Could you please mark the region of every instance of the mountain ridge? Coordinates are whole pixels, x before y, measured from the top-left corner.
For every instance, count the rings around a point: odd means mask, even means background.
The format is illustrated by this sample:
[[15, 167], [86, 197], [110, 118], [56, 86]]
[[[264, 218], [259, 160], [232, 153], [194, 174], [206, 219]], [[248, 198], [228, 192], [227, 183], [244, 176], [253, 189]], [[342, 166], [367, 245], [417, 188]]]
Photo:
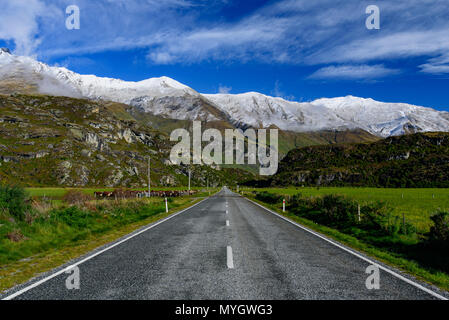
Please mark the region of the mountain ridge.
[[28, 57], [16, 56], [0, 49], [0, 92], [9, 93], [12, 89], [79, 98], [112, 101], [132, 105], [145, 112], [171, 119], [184, 120], [225, 121], [241, 128], [266, 128], [273, 125], [283, 130], [298, 132], [311, 132], [325, 130], [348, 130], [361, 129], [379, 137], [387, 137], [417, 132], [440, 131], [449, 132], [449, 112], [403, 103], [388, 103], [376, 101], [370, 98], [362, 98], [351, 96], [332, 98], [323, 98], [308, 102], [288, 101], [279, 97], [273, 97], [255, 92], [250, 92], [239, 94], [202, 94], [187, 86], [169, 77], [151, 78], [136, 82], [110, 78], [101, 78], [94, 75], [81, 75], [62, 67], [52, 67]]
[[372, 143], [359, 143], [310, 146], [290, 150], [286, 157], [280, 162], [278, 172], [263, 183], [273, 186], [336, 186], [403, 188], [423, 188], [434, 187], [447, 188], [449, 184], [449, 133], [437, 132], [426, 132], [386, 138]]

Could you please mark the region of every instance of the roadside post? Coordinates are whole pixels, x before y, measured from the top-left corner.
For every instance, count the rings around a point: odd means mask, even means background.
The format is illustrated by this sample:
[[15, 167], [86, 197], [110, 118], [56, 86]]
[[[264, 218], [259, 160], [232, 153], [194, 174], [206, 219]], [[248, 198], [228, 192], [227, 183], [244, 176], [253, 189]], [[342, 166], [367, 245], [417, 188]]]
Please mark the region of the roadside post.
[[167, 197], [165, 197], [165, 203], [166, 209], [166, 213], [168, 213], [168, 204]]
[[361, 221], [361, 216], [360, 209], [360, 205], [358, 202], [358, 218], [359, 224]]
[[283, 199], [283, 212], [285, 212], [285, 199]]

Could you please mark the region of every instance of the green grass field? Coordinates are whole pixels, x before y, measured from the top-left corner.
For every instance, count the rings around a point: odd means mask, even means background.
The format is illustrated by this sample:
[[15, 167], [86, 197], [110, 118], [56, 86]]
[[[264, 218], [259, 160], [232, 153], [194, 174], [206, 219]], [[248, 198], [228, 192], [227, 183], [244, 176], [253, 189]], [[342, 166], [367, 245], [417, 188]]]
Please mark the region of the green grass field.
[[[430, 216], [439, 209], [445, 210], [449, 210], [449, 189], [409, 189], [369, 188], [333, 187], [313, 188], [307, 187], [303, 188], [299, 187], [297, 188], [292, 187], [288, 188], [272, 188], [258, 189], [260, 191], [267, 191], [288, 196], [300, 193], [305, 196], [318, 196], [326, 194], [336, 194], [345, 196], [355, 200], [361, 204], [372, 201], [383, 201], [394, 209], [394, 213], [402, 217], [403, 213], [407, 221], [413, 224], [420, 232], [427, 232], [431, 225]], [[251, 191], [256, 189], [246, 188], [243, 191]]]
[[[317, 196], [327, 194], [334, 194], [343, 195], [362, 203], [373, 201], [383, 201], [393, 208], [395, 213], [399, 216], [405, 215], [406, 220], [415, 225], [418, 230], [422, 232], [427, 232], [431, 225], [430, 216], [439, 209], [445, 210], [449, 210], [449, 189], [401, 189], [379, 188], [361, 188], [339, 187], [325, 187], [320, 189], [307, 187], [303, 188], [292, 188], [275, 188], [257, 189], [261, 191], [268, 191], [289, 196], [300, 193], [306, 196]], [[70, 188], [29, 188], [25, 189], [34, 197], [46, 197], [55, 200], [60, 200]], [[80, 188], [80, 190], [88, 194], [92, 194], [96, 191], [112, 191], [114, 188]], [[185, 190], [185, 187], [172, 187], [160, 188], [158, 187], [151, 190]], [[256, 190], [249, 188], [243, 188], [240, 190], [249, 191]], [[200, 188], [192, 187], [193, 190], [200, 190], [205, 188]], [[217, 190], [210, 188], [211, 192]]]
[[[95, 191], [112, 191], [116, 188], [59, 188], [51, 187], [45, 188], [26, 188], [26, 190], [30, 195], [32, 197], [45, 197], [57, 200], [62, 198], [69, 190], [79, 190], [87, 194], [93, 195]], [[154, 191], [157, 190], [187, 190], [187, 187], [153, 187], [150, 189]], [[202, 190], [207, 188], [201, 187], [192, 187], [191, 190]], [[135, 190], [146, 190], [144, 187], [139, 189], [132, 189]], [[217, 189], [209, 188], [209, 190], [213, 191]]]

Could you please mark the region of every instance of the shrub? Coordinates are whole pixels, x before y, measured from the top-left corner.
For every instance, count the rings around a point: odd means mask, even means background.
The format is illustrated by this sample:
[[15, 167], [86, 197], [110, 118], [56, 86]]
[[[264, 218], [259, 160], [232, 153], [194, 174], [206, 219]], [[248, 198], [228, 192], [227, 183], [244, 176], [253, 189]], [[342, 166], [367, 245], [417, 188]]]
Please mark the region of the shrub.
[[19, 220], [24, 220], [25, 214], [30, 208], [29, 198], [27, 192], [23, 188], [16, 186], [0, 185], [0, 211], [5, 211], [15, 218]]
[[63, 196], [62, 200], [67, 203], [73, 205], [85, 205], [85, 203], [94, 199], [93, 195], [86, 194], [78, 190], [70, 190]]
[[[380, 231], [386, 233], [395, 233], [401, 229], [398, 219], [393, 218], [391, 212], [391, 208], [380, 202], [374, 202], [366, 204], [360, 206], [361, 222], [358, 218], [358, 207], [357, 203], [350, 199], [337, 195], [326, 195], [314, 198], [304, 197], [299, 194], [295, 194], [289, 202], [288, 210], [294, 214], [301, 216], [320, 224], [341, 229], [356, 226], [361, 229], [372, 231]], [[412, 227], [408, 227], [405, 232], [412, 233]]]
[[431, 228], [429, 236], [430, 240], [444, 245], [449, 246], [449, 212], [444, 211], [440, 211], [430, 217], [434, 224]]
[[257, 200], [271, 204], [273, 204], [281, 202], [281, 196], [276, 194], [264, 191], [256, 194], [256, 198]]
[[51, 212], [51, 218], [59, 222], [67, 224], [68, 226], [80, 229], [85, 228], [89, 225], [90, 221], [93, 217], [89, 212], [82, 210], [75, 206], [74, 206], [63, 209], [56, 209]]
[[20, 230], [16, 229], [12, 231], [8, 233], [7, 234], [6, 236], [10, 241], [15, 242], [19, 242], [23, 240], [25, 240], [25, 238], [21, 232]]

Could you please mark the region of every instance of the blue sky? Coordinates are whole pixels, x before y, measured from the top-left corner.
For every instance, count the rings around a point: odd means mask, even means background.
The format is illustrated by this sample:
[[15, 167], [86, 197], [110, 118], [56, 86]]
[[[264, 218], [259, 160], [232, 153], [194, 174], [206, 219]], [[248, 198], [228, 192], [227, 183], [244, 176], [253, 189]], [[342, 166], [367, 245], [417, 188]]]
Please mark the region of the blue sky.
[[[449, 110], [449, 0], [382, 0], [376, 1], [340, 0], [240, 0], [1, 0], [0, 5], [0, 46], [8, 46], [16, 54], [33, 56], [51, 65], [64, 66], [76, 72], [136, 81], [165, 75], [175, 79], [203, 93], [231, 92], [238, 93], [253, 91], [297, 101], [308, 101], [318, 98], [352, 95], [390, 102], [403, 102]], [[80, 6], [81, 30], [65, 29], [66, 7], [73, 4]], [[380, 8], [380, 30], [368, 30], [365, 25], [367, 6], [375, 4]]]

